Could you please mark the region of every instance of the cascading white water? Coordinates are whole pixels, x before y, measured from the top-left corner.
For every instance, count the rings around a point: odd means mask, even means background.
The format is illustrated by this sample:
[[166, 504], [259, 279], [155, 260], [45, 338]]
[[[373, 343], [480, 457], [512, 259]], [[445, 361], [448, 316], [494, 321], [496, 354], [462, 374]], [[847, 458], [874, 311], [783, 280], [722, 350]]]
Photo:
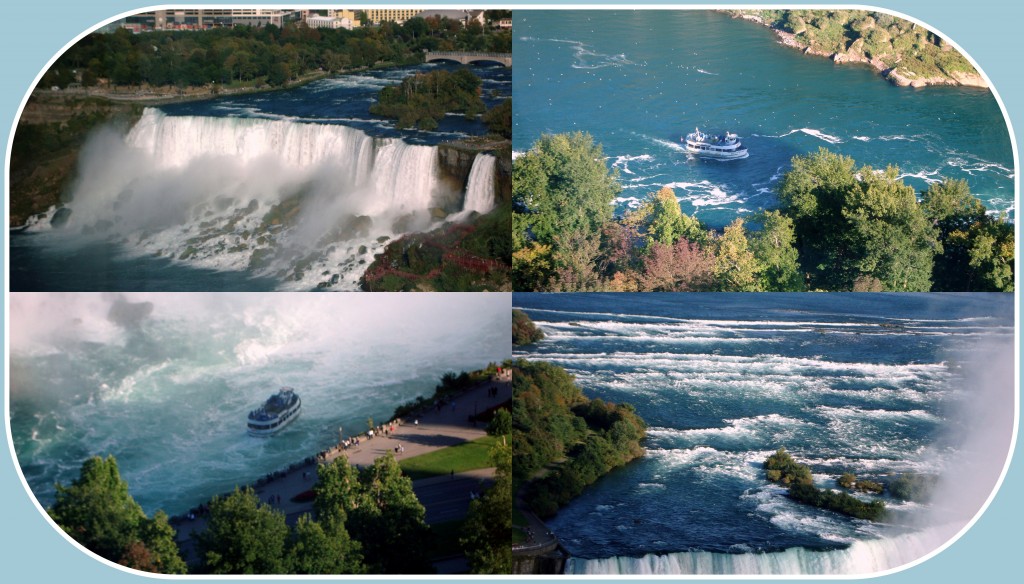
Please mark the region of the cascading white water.
[[435, 220], [430, 213], [438, 190], [440, 166], [436, 147], [408, 144], [397, 138], [375, 138], [348, 126], [236, 117], [171, 116], [149, 107], [125, 137], [110, 131], [96, 135], [82, 151], [69, 228], [95, 233], [116, 233], [130, 253], [173, 258], [211, 269], [241, 271], [283, 277], [289, 288], [308, 289], [328, 280], [340, 288], [357, 288], [359, 276], [387, 240], [408, 231], [428, 228]]
[[407, 144], [399, 139], [378, 139], [375, 150], [375, 139], [356, 129], [339, 125], [298, 123], [284, 120], [182, 116], [168, 116], [159, 110], [147, 108], [139, 121], [126, 136], [125, 143], [150, 155], [159, 169], [182, 168], [201, 159], [214, 156], [230, 157], [234, 164], [248, 165], [273, 159], [273, 164], [289, 169], [306, 169], [328, 163], [348, 184], [361, 185], [370, 182], [376, 193], [361, 210], [369, 214], [391, 213], [398, 214], [424, 210], [430, 206], [437, 184], [438, 167], [436, 147]]
[[295, 123], [290, 121], [249, 118], [230, 118], [183, 116], [168, 116], [156, 109], [148, 108], [126, 137], [126, 144], [151, 154], [160, 168], [182, 168], [200, 157], [217, 156], [228, 156], [238, 163], [247, 164], [264, 157], [273, 156], [280, 165], [293, 168], [310, 167], [327, 161], [347, 166], [347, 175], [359, 182], [365, 179], [372, 167], [373, 138], [358, 130], [344, 126], [336, 125]]
[[948, 537], [948, 532], [940, 530], [927, 530], [922, 532], [900, 534], [885, 538], [855, 541], [848, 548], [835, 550], [815, 550], [797, 547], [778, 552], [756, 553], [718, 553], [703, 551], [680, 552], [664, 554], [650, 554], [640, 557], [615, 557], [599, 559], [569, 558], [564, 571], [568, 574], [701, 575], [844, 575], [877, 573], [907, 565], [935, 551]]
[[396, 213], [408, 212], [427, 209], [430, 205], [437, 183], [438, 164], [436, 147], [412, 145], [392, 139], [377, 149], [373, 176], [376, 189], [379, 196], [375, 198], [370, 209], [371, 213], [391, 212]]
[[494, 173], [496, 158], [491, 155], [480, 154], [475, 157], [467, 182], [465, 201], [463, 207], [463, 212], [474, 211], [484, 215], [496, 206], [495, 196]]

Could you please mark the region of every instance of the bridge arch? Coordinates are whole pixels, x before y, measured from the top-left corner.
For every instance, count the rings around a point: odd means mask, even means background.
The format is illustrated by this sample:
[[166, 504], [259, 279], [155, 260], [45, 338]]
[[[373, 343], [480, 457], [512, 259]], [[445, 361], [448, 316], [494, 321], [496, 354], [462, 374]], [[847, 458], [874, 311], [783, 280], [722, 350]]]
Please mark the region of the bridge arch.
[[507, 67], [512, 67], [512, 55], [508, 53], [461, 52], [428, 52], [425, 52], [425, 62], [444, 61], [451, 61], [460, 63], [466, 65], [473, 63], [480, 63], [489, 62], [501, 64]]

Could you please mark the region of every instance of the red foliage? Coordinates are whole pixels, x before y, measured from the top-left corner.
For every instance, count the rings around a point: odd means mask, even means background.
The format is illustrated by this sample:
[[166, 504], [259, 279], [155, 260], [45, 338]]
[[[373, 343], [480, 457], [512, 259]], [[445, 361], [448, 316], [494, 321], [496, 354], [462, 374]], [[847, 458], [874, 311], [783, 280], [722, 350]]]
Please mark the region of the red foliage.
[[697, 244], [682, 239], [672, 246], [655, 242], [651, 244], [643, 261], [643, 272], [640, 278], [641, 287], [647, 291], [698, 291], [711, 289], [714, 281], [715, 256], [711, 251], [703, 249]]

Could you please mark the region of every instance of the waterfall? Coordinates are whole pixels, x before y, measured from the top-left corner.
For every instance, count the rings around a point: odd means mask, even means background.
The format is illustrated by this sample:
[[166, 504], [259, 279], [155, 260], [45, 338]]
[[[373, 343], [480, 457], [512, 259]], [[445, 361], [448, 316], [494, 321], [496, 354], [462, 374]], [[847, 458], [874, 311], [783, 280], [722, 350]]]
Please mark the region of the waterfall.
[[476, 156], [468, 178], [463, 212], [474, 211], [484, 214], [493, 209], [496, 203], [495, 199], [494, 172], [496, 158], [491, 155], [480, 154]]
[[109, 128], [95, 134], [81, 151], [69, 224], [76, 232], [120, 239], [128, 252], [143, 256], [172, 258], [211, 269], [280, 275], [295, 289], [311, 289], [326, 280], [338, 287], [356, 287], [361, 273], [389, 238], [428, 227], [438, 220], [430, 213], [441, 181], [437, 147], [408, 144], [397, 138], [375, 138], [357, 129], [341, 125], [309, 123], [277, 119], [170, 115], [149, 107], [125, 136]]
[[641, 557], [615, 557], [599, 559], [569, 558], [564, 569], [567, 574], [630, 574], [649, 575], [653, 574], [730, 575], [844, 575], [877, 573], [907, 565], [937, 550], [947, 539], [948, 531], [930, 530], [922, 532], [907, 533], [884, 538], [855, 541], [844, 549], [818, 550], [796, 547], [776, 552], [750, 553], [720, 553], [704, 551], [693, 551], [646, 555]]
[[400, 213], [428, 209], [431, 203], [437, 183], [438, 171], [437, 148], [432, 146], [410, 145], [396, 139], [388, 139], [377, 149], [373, 170], [373, 181], [378, 195], [369, 210], [372, 213]]
[[266, 157], [273, 157], [279, 165], [289, 168], [307, 168], [326, 162], [341, 163], [352, 181], [358, 183], [367, 180], [373, 163], [373, 139], [359, 130], [339, 125], [297, 123], [285, 120], [270, 120], [254, 118], [232, 118], [185, 116], [168, 116], [159, 110], [148, 107], [126, 137], [126, 144], [151, 155], [160, 169], [182, 168], [197, 160], [212, 156], [224, 156], [244, 165]]

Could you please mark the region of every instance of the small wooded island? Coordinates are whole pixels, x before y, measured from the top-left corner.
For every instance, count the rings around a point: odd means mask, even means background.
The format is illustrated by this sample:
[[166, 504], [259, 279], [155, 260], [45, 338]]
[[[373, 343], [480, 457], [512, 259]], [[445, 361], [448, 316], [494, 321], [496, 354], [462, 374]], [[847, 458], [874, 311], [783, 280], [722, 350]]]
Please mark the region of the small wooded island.
[[768, 457], [763, 464], [767, 480], [788, 487], [788, 496], [795, 501], [856, 518], [878, 521], [885, 517], [885, 503], [878, 499], [863, 501], [849, 493], [857, 492], [878, 496], [886, 492], [895, 499], [905, 501], [926, 502], [930, 497], [937, 481], [935, 476], [912, 473], [895, 475], [884, 484], [868, 479], [858, 479], [852, 472], [843, 473], [835, 482], [843, 491], [817, 488], [814, 484], [810, 467], [794, 460], [784, 447]]

